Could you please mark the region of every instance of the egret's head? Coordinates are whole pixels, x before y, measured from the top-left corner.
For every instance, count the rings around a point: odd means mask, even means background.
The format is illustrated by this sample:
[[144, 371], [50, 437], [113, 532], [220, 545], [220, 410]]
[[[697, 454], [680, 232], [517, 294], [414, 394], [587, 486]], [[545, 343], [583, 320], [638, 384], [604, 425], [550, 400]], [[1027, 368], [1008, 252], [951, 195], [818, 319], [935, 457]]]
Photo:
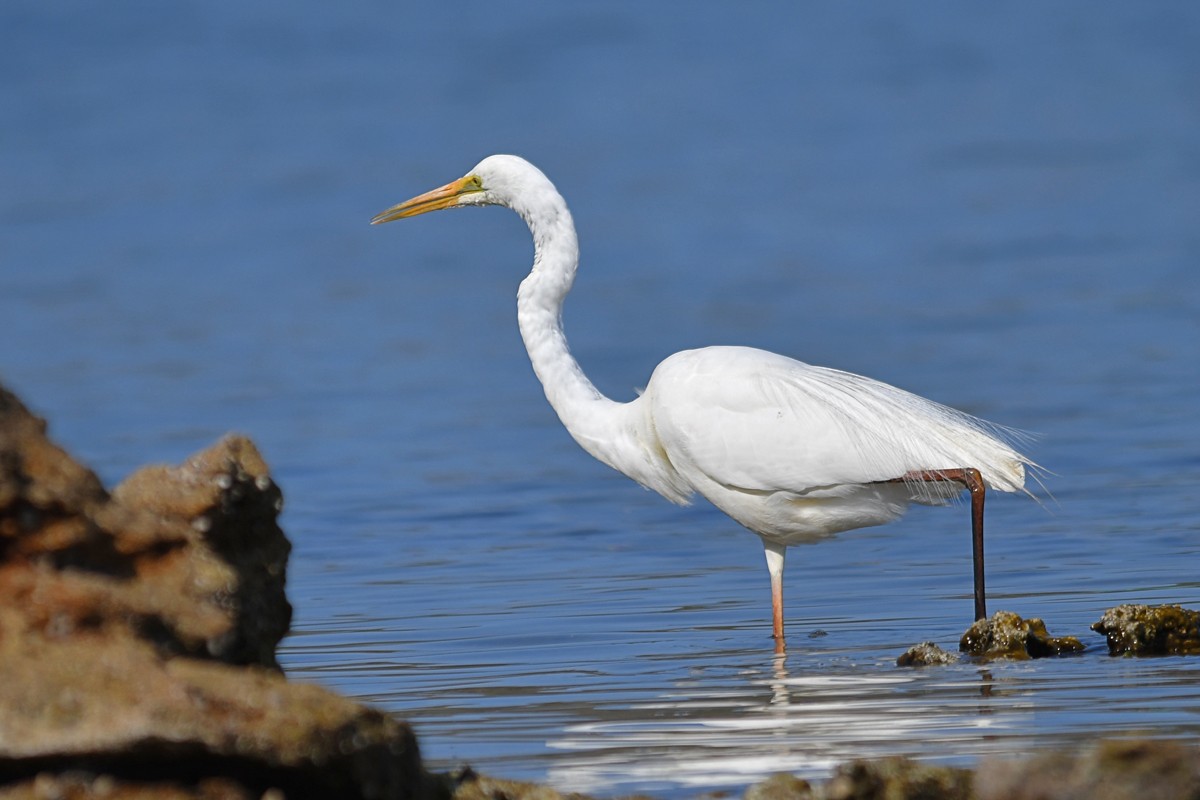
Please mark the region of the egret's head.
[[509, 155], [493, 155], [484, 159], [462, 178], [394, 206], [375, 216], [370, 222], [377, 224], [441, 209], [473, 205], [502, 205], [519, 210], [519, 200], [533, 197], [549, 188], [550, 192], [556, 194], [548, 179], [534, 166], [520, 157]]

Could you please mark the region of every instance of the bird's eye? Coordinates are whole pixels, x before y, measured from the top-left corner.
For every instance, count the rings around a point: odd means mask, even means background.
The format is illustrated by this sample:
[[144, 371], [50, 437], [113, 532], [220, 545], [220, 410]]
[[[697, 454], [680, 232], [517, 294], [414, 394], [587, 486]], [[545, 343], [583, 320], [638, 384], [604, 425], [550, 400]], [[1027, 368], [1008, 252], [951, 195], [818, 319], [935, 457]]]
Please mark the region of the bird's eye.
[[471, 175], [467, 183], [470, 188], [476, 190], [483, 190], [482, 181], [480, 177], [476, 175]]

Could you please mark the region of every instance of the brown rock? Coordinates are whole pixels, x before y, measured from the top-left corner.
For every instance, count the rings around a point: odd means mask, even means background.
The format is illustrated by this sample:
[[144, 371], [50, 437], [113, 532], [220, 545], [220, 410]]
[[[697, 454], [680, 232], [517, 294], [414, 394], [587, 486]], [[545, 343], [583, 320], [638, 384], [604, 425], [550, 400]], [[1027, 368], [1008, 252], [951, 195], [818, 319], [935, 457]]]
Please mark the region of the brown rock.
[[932, 642], [924, 642], [911, 647], [897, 659], [897, 666], [913, 666], [944, 665], [958, 663], [961, 659], [958, 654], [949, 652]]
[[282, 498], [252, 442], [230, 435], [178, 467], [153, 467], [138, 471], [109, 495], [96, 477], [45, 437], [45, 424], [0, 387], [0, 786], [0, 798], [285, 798], [426, 798], [432, 785], [423, 775], [416, 741], [408, 725], [315, 686], [288, 683], [278, 670], [274, 649], [288, 628], [291, 609], [283, 592], [289, 543], [275, 522]]
[[784, 773], [779, 773], [755, 784], [748, 788], [743, 795], [743, 800], [811, 800], [815, 797], [812, 785], [807, 781], [796, 776]]
[[1081, 652], [1085, 648], [1076, 637], [1050, 637], [1041, 619], [1036, 618], [1024, 619], [1012, 612], [998, 611], [991, 618], [976, 621], [964, 634], [960, 642], [960, 650], [974, 657], [988, 660], [1002, 658], [1022, 660]]
[[477, 773], [469, 767], [448, 777], [449, 784], [450, 800], [588, 800], [586, 795], [572, 793], [564, 794], [542, 784], [500, 779]]
[[290, 683], [274, 670], [180, 657], [167, 659], [150, 644], [126, 639], [109, 640], [95, 633], [55, 641], [32, 635], [0, 638], [0, 660], [6, 666], [0, 686], [0, 778], [34, 780], [39, 773], [57, 773], [60, 777], [83, 771], [128, 782], [166, 781], [190, 787], [215, 777], [260, 793], [274, 787], [290, 797], [410, 798], [422, 792], [423, 781], [416, 740], [407, 725], [313, 685]]
[[978, 768], [975, 779], [975, 788], [977, 800], [1180, 800], [1200, 797], [1200, 754], [1195, 747], [1172, 741], [1104, 741], [1082, 755], [1056, 752], [1021, 760], [985, 759]]
[[42, 773], [33, 778], [0, 787], [0, 800], [117, 800], [261, 800], [285, 800], [281, 792], [271, 790], [261, 795], [253, 793], [235, 782], [218, 778], [202, 780], [194, 786], [186, 787], [167, 782], [136, 783], [125, 781], [110, 775], [78, 771], [63, 775]]
[[1154, 606], [1126, 604], [1105, 611], [1101, 619], [1091, 626], [1093, 630], [1106, 636], [1110, 655], [1200, 655], [1200, 612], [1175, 605]]
[[972, 773], [966, 769], [925, 764], [906, 758], [897, 757], [872, 760], [857, 760], [839, 766], [830, 780], [823, 787], [819, 796], [825, 800], [970, 800]]
[[97, 478], [45, 437], [45, 422], [31, 415], [13, 395], [0, 388], [0, 610], [0, 631], [30, 630], [54, 637], [89, 631], [123, 632], [152, 641], [166, 652], [214, 658], [231, 663], [276, 666], [274, 649], [289, 627], [291, 611], [284, 589], [289, 544], [275, 521], [282, 499], [253, 443], [232, 435], [177, 468], [151, 467], [134, 474], [109, 497]]
[[7, 511], [0, 519], [0, 535], [7, 541], [35, 526], [36, 522], [57, 516], [75, 515], [94, 504], [106, 501], [108, 497], [97, 476], [77, 463], [45, 437], [45, 421], [29, 413], [15, 395], [0, 387], [0, 509]]

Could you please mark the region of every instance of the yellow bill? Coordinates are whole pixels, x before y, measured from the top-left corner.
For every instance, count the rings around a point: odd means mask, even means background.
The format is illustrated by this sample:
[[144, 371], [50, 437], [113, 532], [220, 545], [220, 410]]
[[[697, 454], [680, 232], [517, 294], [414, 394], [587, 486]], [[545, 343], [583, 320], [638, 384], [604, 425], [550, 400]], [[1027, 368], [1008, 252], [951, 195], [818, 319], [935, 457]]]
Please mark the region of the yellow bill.
[[371, 220], [371, 224], [378, 224], [459, 205], [465, 196], [483, 192], [482, 183], [477, 176], [469, 175], [460, 179], [396, 205], [378, 214]]

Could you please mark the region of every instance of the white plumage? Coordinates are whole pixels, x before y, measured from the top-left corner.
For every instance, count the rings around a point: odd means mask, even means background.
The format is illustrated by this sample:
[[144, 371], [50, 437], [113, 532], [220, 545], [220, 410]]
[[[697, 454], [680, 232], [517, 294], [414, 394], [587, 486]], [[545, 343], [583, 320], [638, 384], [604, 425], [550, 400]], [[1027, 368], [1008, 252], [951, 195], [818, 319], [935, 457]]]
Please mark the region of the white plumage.
[[746, 347], [710, 347], [680, 352], [661, 362], [640, 396], [622, 404], [609, 399], [593, 387], [569, 351], [559, 316], [578, 264], [578, 240], [567, 204], [548, 179], [534, 166], [516, 156], [496, 155], [483, 160], [463, 178], [386, 210], [371, 221], [378, 223], [449, 207], [496, 204], [515, 210], [528, 224], [536, 247], [533, 268], [518, 291], [518, 323], [534, 369], [562, 423], [581, 446], [598, 459], [675, 503], [687, 503], [696, 492], [762, 538], [772, 579], [776, 647], [783, 648], [782, 573], [786, 546], [816, 540], [845, 530], [886, 523], [902, 515], [910, 503], [942, 503], [959, 494], [961, 483], [972, 491], [976, 541], [976, 612], [983, 614], [982, 521], [984, 486], [1009, 493], [1022, 490], [1030, 461], [1005, 442], [1003, 429], [881, 382], [850, 373], [809, 365], [777, 354]]

